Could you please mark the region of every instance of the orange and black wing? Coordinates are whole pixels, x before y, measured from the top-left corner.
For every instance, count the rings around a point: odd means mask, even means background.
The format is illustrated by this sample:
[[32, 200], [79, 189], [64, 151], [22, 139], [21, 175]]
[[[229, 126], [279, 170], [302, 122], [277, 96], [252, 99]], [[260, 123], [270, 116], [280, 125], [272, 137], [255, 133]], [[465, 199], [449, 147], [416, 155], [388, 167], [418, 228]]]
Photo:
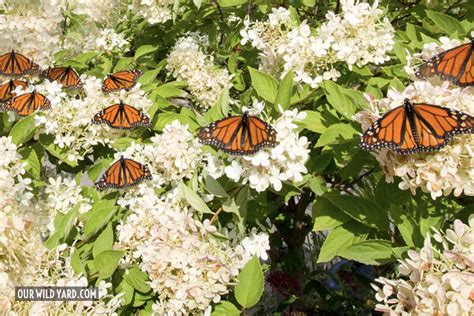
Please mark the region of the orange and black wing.
[[127, 90], [131, 89], [135, 85], [138, 78], [142, 75], [142, 71], [138, 70], [133, 70], [129, 71], [123, 71], [117, 72], [113, 74], [109, 74], [104, 80], [102, 87], [102, 91], [105, 93], [108, 93], [112, 91], [123, 90], [121, 89]]
[[18, 86], [22, 86], [24, 88], [28, 87], [28, 82], [19, 80], [8, 80], [10, 81], [4, 83], [4, 84], [0, 85], [0, 103], [5, 102], [17, 95], [13, 92]]
[[51, 103], [49, 99], [43, 95], [34, 91], [33, 92], [22, 94], [15, 97], [10, 100], [5, 104], [4, 109], [10, 111], [15, 111], [18, 115], [23, 116], [27, 116], [33, 113], [37, 110], [42, 110], [47, 109], [51, 107]]
[[206, 127], [200, 129], [198, 136], [203, 143], [213, 145], [217, 147], [225, 152], [236, 155], [250, 155], [255, 153], [265, 147], [274, 147], [276, 144], [276, 132], [269, 124], [258, 118], [244, 114], [244, 116], [232, 116], [212, 123]]
[[23, 55], [19, 53], [12, 51], [12, 52], [4, 54], [0, 56], [0, 75], [13, 76], [19, 76], [24, 74], [36, 72], [39, 70], [39, 66], [31, 61], [30, 59]]
[[126, 104], [115, 104], [106, 108], [95, 115], [92, 120], [93, 123], [98, 124], [104, 123], [113, 128], [122, 129], [131, 129], [137, 126], [150, 126], [150, 121], [149, 117], [142, 112], [131, 106]]
[[474, 117], [459, 111], [435, 105], [420, 103], [413, 104], [414, 110], [414, 120], [418, 136], [418, 151], [431, 152], [439, 149], [447, 145], [453, 136], [457, 134], [474, 134]]
[[474, 83], [474, 39], [470, 43], [464, 44], [451, 49], [437, 55], [421, 66], [416, 73], [416, 76], [423, 79], [433, 76], [438, 75], [444, 80], [448, 80], [460, 86], [472, 86]]
[[44, 76], [50, 80], [60, 82], [65, 88], [73, 88], [77, 89], [82, 87], [82, 82], [77, 72], [73, 68], [69, 67], [57, 67], [53, 68], [50, 68], [44, 72]]
[[114, 188], [116, 189], [130, 187], [136, 185], [144, 180], [151, 180], [152, 176], [147, 166], [130, 159], [121, 158], [115, 162], [107, 169], [102, 177], [96, 184], [97, 189], [101, 191], [108, 188]]
[[403, 106], [400, 106], [389, 111], [367, 129], [362, 136], [360, 145], [362, 149], [369, 151], [373, 151], [380, 148], [387, 147], [401, 154], [407, 154], [415, 152], [417, 148], [417, 143], [416, 138], [411, 128], [408, 116]]

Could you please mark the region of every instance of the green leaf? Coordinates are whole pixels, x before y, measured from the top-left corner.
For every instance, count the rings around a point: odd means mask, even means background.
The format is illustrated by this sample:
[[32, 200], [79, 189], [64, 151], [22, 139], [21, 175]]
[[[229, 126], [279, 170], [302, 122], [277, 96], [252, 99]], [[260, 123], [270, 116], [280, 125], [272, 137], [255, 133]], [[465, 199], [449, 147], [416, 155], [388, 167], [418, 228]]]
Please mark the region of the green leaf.
[[88, 65], [91, 60], [99, 54], [98, 52], [84, 52], [75, 57], [74, 60], [86, 66]]
[[257, 257], [254, 256], [248, 261], [244, 267], [240, 272], [238, 276], [238, 284], [235, 288], [235, 296], [238, 302], [241, 306], [245, 308], [249, 308], [253, 306], [258, 303], [263, 292], [264, 282], [264, 278], [261, 265]]
[[392, 247], [390, 242], [386, 240], [367, 240], [354, 243], [342, 249], [338, 253], [338, 255], [345, 258], [350, 260], [354, 260], [365, 264], [372, 265], [376, 265], [384, 263], [393, 259]]
[[328, 80], [324, 82], [324, 90], [328, 101], [336, 111], [351, 121], [352, 121], [352, 117], [355, 113], [356, 109], [356, 106], [351, 98], [345, 94], [343, 89], [340, 86], [333, 82]]
[[139, 77], [138, 82], [142, 84], [149, 84], [153, 82], [154, 81], [161, 70], [162, 69], [152, 69], [154, 70], [149, 70], [144, 72], [142, 76]]
[[221, 301], [220, 303], [215, 306], [213, 311], [210, 316], [239, 316], [240, 312], [238, 308], [230, 302], [226, 301]]
[[327, 191], [327, 187], [326, 180], [321, 176], [317, 176], [315, 177], [311, 177], [309, 181], [309, 186], [310, 188], [316, 195], [317, 196], [323, 195]]
[[330, 231], [325, 240], [321, 248], [317, 261], [317, 263], [327, 262], [332, 260], [336, 256], [339, 254], [340, 250], [354, 243], [365, 240], [367, 237], [369, 229], [363, 226], [354, 220], [350, 220], [350, 221]]
[[327, 200], [325, 199], [316, 198], [315, 202], [313, 203], [312, 210], [313, 218], [314, 222], [313, 231], [320, 231], [331, 230], [351, 220], [350, 216], [341, 211]]
[[94, 243], [93, 250], [93, 256], [95, 257], [102, 252], [107, 250], [111, 250], [113, 245], [113, 231], [111, 223], [110, 222], [98, 237]]
[[79, 251], [75, 248], [74, 247], [71, 256], [71, 265], [76, 274], [81, 274], [86, 275], [86, 271], [84, 265], [81, 260], [79, 255]]
[[450, 16], [440, 12], [431, 11], [426, 9], [426, 13], [429, 19], [431, 19], [439, 28], [445, 32], [445, 34], [452, 35], [453, 33], [457, 33], [458, 35], [462, 35], [466, 33], [461, 23], [456, 19]]
[[180, 182], [178, 186], [178, 191], [181, 196], [185, 198], [190, 205], [195, 209], [200, 212], [203, 213], [213, 214], [213, 213], [206, 204], [197, 193], [193, 191], [190, 187], [186, 186], [183, 182]]
[[211, 176], [209, 174], [206, 178], [206, 187], [209, 192], [214, 195], [220, 197], [229, 197], [229, 196], [225, 190], [219, 182]]
[[17, 145], [19, 145], [28, 141], [32, 138], [36, 129], [35, 122], [35, 115], [39, 114], [34, 114], [26, 117], [27, 118], [22, 119], [16, 123], [13, 127], [10, 132], [10, 136], [12, 137], [12, 142]]
[[55, 221], [55, 232], [45, 241], [45, 245], [48, 249], [52, 249], [58, 246], [60, 242], [65, 240], [69, 235], [76, 219], [77, 214], [81, 203], [77, 203], [66, 215], [65, 214], [57, 224], [57, 226]]
[[377, 204], [366, 198], [356, 196], [342, 195], [336, 192], [332, 192], [323, 196], [324, 198], [353, 218], [359, 222], [369, 227], [375, 228], [386, 232], [389, 228], [389, 222], [387, 212], [380, 208]]
[[20, 151], [21, 156], [24, 158], [23, 161], [26, 162], [25, 170], [31, 174], [34, 178], [39, 179], [40, 179], [41, 175], [41, 164], [38, 156], [36, 152], [33, 147], [29, 147], [27, 148], [22, 148]]
[[326, 124], [325, 123], [321, 113], [315, 111], [311, 111], [307, 110], [309, 111], [305, 111], [306, 115], [306, 118], [299, 124], [302, 126], [307, 129], [316, 133], [320, 133], [321, 134], [325, 132], [327, 128], [328, 125]]
[[147, 273], [146, 273], [141, 270], [135, 265], [130, 269], [126, 271], [124, 275], [123, 275], [126, 281], [134, 288], [139, 291], [143, 293], [148, 293], [151, 289], [150, 285], [147, 283], [150, 281], [148, 276]]
[[87, 216], [88, 216], [83, 233], [86, 240], [93, 236], [105, 226], [107, 225], [110, 220], [116, 212], [118, 207], [115, 204], [115, 200], [104, 200], [104, 199], [98, 203], [95, 203], [92, 210], [88, 212]]
[[200, 9], [202, 2], [202, 0], [193, 0], [194, 5], [198, 8], [196, 9]]
[[332, 125], [328, 128], [323, 133], [318, 140], [315, 147], [322, 147], [331, 144], [338, 144], [353, 140], [355, 135], [358, 135], [358, 131], [353, 128], [350, 124], [339, 123]]
[[120, 260], [124, 253], [123, 251], [113, 250], [102, 251], [93, 261], [95, 266], [99, 272], [99, 278], [104, 279], [110, 277], [116, 269]]
[[178, 82], [174, 81], [172, 82], [166, 83], [157, 87], [154, 91], [156, 93], [162, 97], [165, 98], [180, 96], [184, 94], [185, 92], [181, 89], [179, 88], [187, 86], [186, 85], [186, 84], [182, 82]]
[[276, 98], [274, 104], [274, 108], [278, 113], [279, 111], [278, 105], [279, 107], [279, 105], [284, 109], [282, 110], [287, 110], [290, 105], [290, 100], [292, 95], [293, 83], [293, 73], [292, 71], [288, 71], [282, 80], [279, 86]]
[[138, 48], [135, 53], [134, 58], [137, 59], [141, 57], [152, 53], [156, 51], [158, 48], [152, 45], [143, 45]]
[[274, 103], [276, 97], [278, 92], [278, 81], [271, 76], [265, 73], [259, 71], [253, 68], [249, 67], [249, 71], [253, 87], [259, 96], [270, 103]]
[[219, 0], [217, 1], [220, 6], [226, 8], [224, 7], [229, 7], [241, 5], [247, 3], [247, 0]]

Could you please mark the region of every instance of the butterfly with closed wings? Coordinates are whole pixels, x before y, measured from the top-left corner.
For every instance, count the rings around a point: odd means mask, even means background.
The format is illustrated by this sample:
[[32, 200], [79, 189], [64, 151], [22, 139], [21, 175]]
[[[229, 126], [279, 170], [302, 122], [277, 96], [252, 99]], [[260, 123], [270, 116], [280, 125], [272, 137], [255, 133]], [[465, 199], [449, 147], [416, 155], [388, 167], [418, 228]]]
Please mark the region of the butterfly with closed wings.
[[13, 79], [0, 85], [0, 103], [6, 102], [7, 101], [16, 96], [15, 92], [13, 91], [19, 86], [23, 87], [23, 89], [27, 87], [28, 86], [28, 82], [20, 80], [13, 80]]
[[151, 180], [152, 176], [147, 166], [133, 160], [125, 158], [122, 155], [121, 158], [112, 164], [105, 172], [99, 181], [95, 184], [97, 189], [101, 191], [108, 188], [112, 188], [119, 189], [134, 186], [145, 180]]
[[124, 71], [120, 71], [112, 74], [107, 75], [103, 82], [102, 89], [103, 93], [108, 93], [113, 91], [124, 90], [130, 90], [136, 83], [138, 79], [142, 74], [143, 72], [139, 70], [128, 70]]
[[26, 74], [37, 72], [39, 70], [39, 66], [33, 62], [25, 56], [12, 50], [11, 52], [7, 53], [0, 56], [0, 75], [13, 76], [20, 76]]
[[474, 38], [470, 42], [448, 50], [437, 55], [432, 58], [420, 67], [415, 74], [418, 78], [425, 79], [428, 77], [439, 76], [444, 80], [448, 80], [460, 86], [470, 86], [474, 85]]
[[126, 104], [121, 101], [119, 104], [115, 104], [108, 107], [104, 109], [95, 115], [92, 120], [92, 123], [97, 124], [104, 123], [113, 128], [122, 129], [131, 129], [137, 126], [150, 126], [150, 121], [149, 117], [134, 107]]
[[447, 145], [453, 136], [457, 134], [474, 134], [474, 118], [466, 113], [436, 105], [421, 103], [412, 103], [409, 99], [405, 99], [403, 105], [395, 108], [386, 113], [366, 130], [362, 136], [360, 145], [362, 149], [369, 151], [373, 151], [380, 148], [387, 147], [399, 154], [411, 154], [419, 152], [431, 152], [439, 149]]
[[202, 143], [213, 145], [227, 153], [238, 155], [251, 155], [266, 147], [276, 147], [276, 132], [272, 126], [257, 117], [249, 115], [247, 111], [241, 116], [231, 116], [214, 122], [207, 126], [200, 129], [198, 133], [198, 137]]

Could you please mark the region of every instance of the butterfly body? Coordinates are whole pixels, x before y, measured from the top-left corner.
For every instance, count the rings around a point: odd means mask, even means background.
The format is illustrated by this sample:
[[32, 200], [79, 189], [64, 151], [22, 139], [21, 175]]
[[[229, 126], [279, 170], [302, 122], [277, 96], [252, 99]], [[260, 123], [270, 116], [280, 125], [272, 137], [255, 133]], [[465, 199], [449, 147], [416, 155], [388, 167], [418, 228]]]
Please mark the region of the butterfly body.
[[225, 152], [236, 155], [251, 155], [266, 147], [276, 147], [276, 132], [269, 124], [260, 119], [245, 112], [242, 116], [231, 116], [221, 120], [214, 122], [207, 126], [199, 130], [198, 135], [202, 143], [212, 145], [217, 147]]
[[0, 75], [13, 76], [20, 76], [25, 74], [37, 72], [39, 70], [39, 66], [33, 62], [25, 56], [12, 50], [10, 53], [6, 53], [0, 56]]
[[150, 126], [150, 119], [142, 112], [131, 106], [126, 104], [121, 101], [119, 104], [115, 104], [108, 107], [98, 113], [93, 117], [92, 122], [96, 124], [104, 123], [113, 128], [122, 129], [131, 129], [137, 126]]
[[152, 176], [147, 166], [139, 163], [131, 159], [127, 159], [122, 156], [122, 157], [111, 165], [106, 171], [100, 180], [96, 184], [97, 189], [101, 191], [108, 188], [113, 188], [117, 189], [130, 187], [136, 185], [145, 180], [151, 180]]
[[412, 103], [406, 98], [403, 105], [389, 111], [367, 129], [362, 136], [360, 145], [362, 149], [369, 151], [373, 151], [380, 148], [387, 147], [400, 154], [411, 154], [419, 152], [431, 152], [437, 150], [447, 145], [453, 136], [457, 134], [470, 134], [474, 133], [474, 118], [466, 113], [435, 105], [420, 103]]
[[44, 72], [44, 76], [49, 79], [61, 83], [64, 87], [69, 88], [82, 88], [82, 82], [78, 74], [72, 67], [68, 66], [69, 67], [60, 67], [50, 68]]
[[28, 82], [19, 80], [13, 80], [13, 79], [6, 82], [4, 84], [0, 85], [0, 103], [9, 101], [12, 98], [16, 96], [16, 95], [13, 91], [19, 86], [23, 86], [21, 87], [26, 88], [28, 86]]
[[419, 78], [424, 79], [438, 75], [444, 80], [448, 80], [460, 86], [470, 86], [474, 85], [474, 38], [471, 42], [452, 48], [433, 57], [419, 68], [415, 74]]
[[34, 91], [16, 96], [7, 102], [4, 107], [7, 110], [11, 111], [15, 111], [18, 115], [23, 116], [27, 116], [33, 113], [38, 110], [50, 109], [51, 103], [47, 97], [40, 93], [35, 90]]
[[135, 85], [138, 78], [142, 75], [142, 71], [138, 70], [128, 70], [124, 71], [120, 71], [112, 74], [107, 75], [103, 82], [102, 89], [103, 93], [108, 93], [113, 91], [124, 90], [129, 90]]

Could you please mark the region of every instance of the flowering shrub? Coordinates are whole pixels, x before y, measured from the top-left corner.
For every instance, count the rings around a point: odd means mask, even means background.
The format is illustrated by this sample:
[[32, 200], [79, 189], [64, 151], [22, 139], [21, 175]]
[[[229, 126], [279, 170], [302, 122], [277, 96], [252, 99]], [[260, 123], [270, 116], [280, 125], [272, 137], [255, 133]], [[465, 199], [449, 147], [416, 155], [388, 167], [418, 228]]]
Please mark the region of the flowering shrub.
[[[433, 237], [428, 236], [425, 240], [423, 248], [418, 252], [412, 250], [408, 251], [408, 258], [400, 260], [399, 270], [401, 275], [406, 276], [409, 280], [400, 279], [394, 280], [381, 277], [375, 280], [384, 286], [381, 289], [376, 285], [372, 285], [377, 292], [376, 299], [383, 304], [377, 304], [376, 310], [395, 315], [404, 312], [420, 314], [432, 314], [436, 313], [453, 314], [472, 314], [474, 310], [473, 298], [474, 292], [474, 276], [472, 264], [473, 253], [472, 246], [474, 235], [474, 214], [469, 219], [469, 226], [455, 219], [453, 229], [448, 229], [445, 233], [435, 230]], [[432, 237], [436, 243], [432, 244]]]
[[[374, 1], [339, 0], [250, 1], [88, 0], [0, 1], [0, 73], [8, 73], [5, 54], [16, 51], [39, 65], [40, 71], [14, 77], [29, 83], [12, 91], [17, 95], [38, 91], [50, 101], [51, 107], [20, 118], [12, 109], [5, 85], [0, 87], [0, 314], [16, 315], [109, 314], [171, 315], [305, 314], [370, 314], [373, 310], [387, 314], [473, 314], [473, 231], [474, 159], [472, 134], [454, 135], [445, 147], [426, 153], [400, 155], [387, 147], [369, 153], [359, 148], [361, 134], [386, 112], [403, 104], [405, 97], [415, 103], [428, 103], [474, 115], [473, 86], [461, 87], [436, 76], [421, 79], [416, 75], [420, 65], [448, 49], [471, 42], [473, 28], [469, 8], [453, 1]], [[15, 286], [75, 286], [99, 288], [99, 301], [15, 301]], [[134, 119], [126, 111], [110, 118], [101, 111], [115, 104], [125, 104], [137, 110], [143, 121], [130, 129], [116, 129], [102, 122]], [[48, 77], [44, 70], [57, 66], [72, 67], [82, 83], [71, 89]], [[135, 70], [136, 82], [125, 80], [126, 89], [104, 92], [104, 77], [123, 70]], [[93, 183], [120, 182], [136, 182], [136, 186], [100, 190]], [[138, 162], [142, 168], [109, 169], [112, 163]], [[249, 124], [224, 124], [227, 117], [244, 115]], [[223, 142], [249, 148], [223, 148]], [[2, 74], [0, 85], [13, 78]], [[100, 112], [101, 122], [92, 119]]]

